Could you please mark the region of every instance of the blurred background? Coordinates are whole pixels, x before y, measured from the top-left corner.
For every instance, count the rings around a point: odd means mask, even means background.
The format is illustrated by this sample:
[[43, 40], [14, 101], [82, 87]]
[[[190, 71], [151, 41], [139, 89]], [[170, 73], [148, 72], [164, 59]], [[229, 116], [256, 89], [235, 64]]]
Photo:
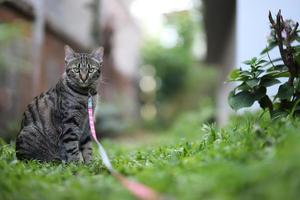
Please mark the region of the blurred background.
[[25, 107], [33, 97], [55, 85], [64, 70], [64, 45], [68, 43], [75, 51], [88, 52], [99, 46], [103, 46], [105, 50], [103, 75], [99, 88], [100, 100], [97, 112], [97, 130], [100, 135], [115, 137], [133, 134], [154, 133], [184, 122], [192, 122], [199, 125], [205, 122], [215, 122], [221, 126], [225, 124], [231, 112], [227, 103], [227, 96], [231, 86], [225, 82], [228, 73], [233, 67], [238, 67], [242, 61], [258, 55], [265, 46], [269, 34], [268, 11], [271, 10], [275, 14], [280, 8], [285, 17], [300, 21], [300, 1], [292, 0], [285, 1], [275, 0], [262, 1], [256, 0], [248, 1], [236, 0], [83, 0], [1, 0], [0, 5], [0, 137], [7, 140], [14, 139], [19, 130], [21, 117]]

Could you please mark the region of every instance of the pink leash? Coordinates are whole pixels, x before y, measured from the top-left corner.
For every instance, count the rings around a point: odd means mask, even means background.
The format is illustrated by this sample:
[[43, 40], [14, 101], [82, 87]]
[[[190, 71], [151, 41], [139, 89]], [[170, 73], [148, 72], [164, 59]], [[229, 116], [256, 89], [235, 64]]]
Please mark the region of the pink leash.
[[154, 191], [150, 188], [142, 184], [128, 179], [119, 173], [114, 170], [111, 163], [105, 150], [97, 138], [94, 123], [94, 118], [92, 105], [93, 103], [92, 97], [89, 97], [88, 102], [88, 108], [89, 122], [91, 133], [94, 139], [98, 146], [99, 153], [101, 156], [103, 163], [113, 176], [126, 188], [136, 197], [139, 199], [144, 200], [155, 200], [159, 199], [159, 195]]

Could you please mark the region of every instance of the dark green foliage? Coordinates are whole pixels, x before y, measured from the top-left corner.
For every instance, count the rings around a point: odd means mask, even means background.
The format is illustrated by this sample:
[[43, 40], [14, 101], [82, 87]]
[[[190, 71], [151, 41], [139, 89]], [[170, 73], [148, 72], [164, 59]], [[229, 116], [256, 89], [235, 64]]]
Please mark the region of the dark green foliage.
[[149, 41], [147, 45], [144, 49], [144, 63], [150, 64], [154, 66], [158, 77], [161, 81], [161, 86], [158, 91], [158, 96], [159, 100], [164, 100], [177, 93], [183, 87], [184, 83], [187, 73], [188, 68], [192, 67], [192, 58], [190, 53], [180, 47], [176, 47], [168, 49], [158, 44], [154, 41], [150, 42]]
[[194, 59], [191, 50], [194, 37], [195, 23], [188, 12], [183, 12], [179, 13], [174, 13], [167, 16], [166, 27], [173, 28], [178, 35], [178, 39], [176, 43], [173, 47], [165, 47], [156, 39], [149, 40], [144, 46], [142, 54], [144, 64], [149, 64], [153, 65], [156, 71], [157, 76], [161, 82], [161, 86], [158, 90], [158, 100], [164, 100], [169, 99], [179, 91], [183, 86], [185, 82], [187, 74], [188, 69], [193, 66]]
[[[107, 140], [102, 144], [106, 147], [116, 169], [126, 175], [150, 186], [165, 195], [178, 199], [279, 199], [298, 199], [300, 183], [300, 163], [299, 159], [300, 149], [299, 121], [283, 119], [273, 122], [264, 116], [258, 120], [254, 115], [234, 118], [228, 127], [219, 129], [212, 125], [201, 125], [200, 120], [191, 132], [190, 124], [179, 120], [171, 131], [164, 136], [160, 136], [154, 143], [137, 147], [127, 147], [117, 142]], [[134, 199], [117, 181], [108, 174], [101, 162], [99, 157], [89, 165], [83, 165], [28, 162], [17, 162], [14, 157], [14, 148], [0, 141], [0, 198], [9, 200], [18, 199], [41, 199], [48, 200], [71, 199], [75, 200], [84, 199]]]
[[[280, 12], [277, 14], [276, 23], [273, 19], [270, 12], [269, 18], [271, 25], [271, 38], [267, 47], [261, 52], [261, 56], [258, 58], [255, 57], [243, 63], [249, 67], [245, 69], [236, 69], [231, 72], [229, 76], [229, 81], [239, 82], [239, 85], [230, 93], [228, 98], [229, 104], [234, 110], [252, 106], [254, 102], [258, 102], [262, 109], [267, 109], [273, 119], [283, 116], [290, 115], [294, 116], [299, 114], [299, 108], [298, 104], [300, 99], [299, 86], [300, 64], [300, 53], [299, 36], [297, 31], [298, 23], [295, 23], [290, 20], [283, 20]], [[268, 52], [276, 47], [279, 48], [281, 57], [276, 59], [271, 60], [269, 56]], [[279, 85], [277, 93], [273, 98], [270, 98], [267, 93], [267, 88], [275, 85]]]
[[142, 55], [143, 64], [146, 66], [151, 66], [155, 69], [154, 78], [156, 81], [156, 86], [155, 91], [148, 93], [144, 93], [141, 91], [140, 95], [141, 105], [150, 104], [155, 105], [157, 111], [157, 115], [152, 121], [146, 122], [148, 127], [169, 127], [177, 116], [183, 111], [195, 109], [206, 97], [210, 97], [214, 95], [215, 88], [216, 84], [217, 72], [216, 68], [205, 65], [199, 62], [193, 53], [193, 47], [198, 44], [196, 38], [200, 37], [201, 30], [199, 30], [200, 19], [196, 19], [192, 13], [187, 11], [182, 11], [178, 12], [170, 13], [166, 15], [164, 27], [167, 29], [173, 30], [178, 36], [174, 44], [170, 45], [165, 45], [162, 41], [157, 38], [148, 39], [143, 48]]

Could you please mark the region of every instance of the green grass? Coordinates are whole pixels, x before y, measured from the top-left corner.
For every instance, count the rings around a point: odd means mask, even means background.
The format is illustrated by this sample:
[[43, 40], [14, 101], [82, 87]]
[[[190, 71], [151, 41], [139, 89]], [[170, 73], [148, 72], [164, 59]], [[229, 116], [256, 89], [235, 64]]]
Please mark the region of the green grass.
[[[203, 125], [195, 119], [188, 123], [183, 118], [184, 125], [179, 121], [169, 132], [156, 139], [150, 144], [133, 147], [111, 140], [105, 140], [103, 144], [106, 148], [116, 169], [130, 178], [137, 180], [150, 186], [166, 196], [176, 199], [264, 199], [299, 199], [300, 193], [300, 125], [299, 121], [285, 119], [274, 122], [269, 121], [267, 117], [257, 120], [255, 116], [247, 115], [241, 117], [237, 117], [225, 128], [219, 129], [211, 125]], [[89, 165], [42, 163], [31, 161], [27, 163], [16, 161], [13, 144], [2, 144], [0, 148], [0, 199], [6, 200], [15, 199], [34, 199], [38, 200], [67, 199], [73, 200], [80, 199], [134, 199], [114, 178], [110, 176], [98, 157]]]

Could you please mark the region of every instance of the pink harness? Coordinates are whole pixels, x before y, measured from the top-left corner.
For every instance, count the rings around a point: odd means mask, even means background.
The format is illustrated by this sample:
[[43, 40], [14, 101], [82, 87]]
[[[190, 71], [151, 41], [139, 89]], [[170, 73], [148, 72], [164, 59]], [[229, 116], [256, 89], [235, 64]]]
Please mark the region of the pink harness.
[[126, 188], [136, 197], [139, 199], [144, 200], [155, 200], [159, 199], [159, 195], [154, 191], [150, 188], [142, 184], [128, 179], [119, 173], [114, 170], [105, 150], [101, 144], [98, 140], [96, 134], [94, 123], [93, 106], [93, 102], [92, 97], [89, 97], [88, 102], [88, 107], [89, 123], [92, 136], [98, 146], [99, 153], [101, 156], [103, 163], [113, 176]]

